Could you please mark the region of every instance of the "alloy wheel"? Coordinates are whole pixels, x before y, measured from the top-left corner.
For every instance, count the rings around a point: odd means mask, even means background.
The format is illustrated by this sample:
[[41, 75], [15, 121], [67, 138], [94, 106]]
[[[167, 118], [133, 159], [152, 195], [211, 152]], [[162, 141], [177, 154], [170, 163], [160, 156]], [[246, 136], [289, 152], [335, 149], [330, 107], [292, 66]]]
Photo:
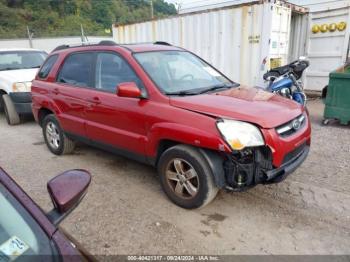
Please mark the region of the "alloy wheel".
[[54, 149], [58, 149], [60, 145], [60, 137], [59, 130], [56, 124], [52, 122], [48, 122], [47, 125], [46, 130], [46, 134], [47, 140], [50, 146]]
[[168, 184], [174, 193], [181, 198], [190, 199], [195, 197], [199, 191], [199, 179], [196, 171], [193, 166], [183, 159], [176, 158], [170, 161], [167, 166], [166, 171], [166, 179]]

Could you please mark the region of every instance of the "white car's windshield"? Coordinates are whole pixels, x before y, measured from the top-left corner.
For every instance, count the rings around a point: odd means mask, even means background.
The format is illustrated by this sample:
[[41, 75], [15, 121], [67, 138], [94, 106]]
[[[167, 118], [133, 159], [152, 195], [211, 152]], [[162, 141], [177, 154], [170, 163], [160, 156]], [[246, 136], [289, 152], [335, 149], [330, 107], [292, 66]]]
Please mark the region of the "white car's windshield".
[[24, 69], [35, 68], [39, 68], [44, 61], [47, 55], [45, 52], [35, 51], [3, 51], [5, 52], [0, 52], [0, 71], [11, 70]]
[[162, 92], [169, 95], [185, 95], [198, 94], [213, 90], [233, 87], [234, 83], [228, 79], [215, 69], [205, 62], [189, 52], [183, 51], [157, 51], [155, 52], [148, 52], [138, 53], [134, 55], [137, 60]]

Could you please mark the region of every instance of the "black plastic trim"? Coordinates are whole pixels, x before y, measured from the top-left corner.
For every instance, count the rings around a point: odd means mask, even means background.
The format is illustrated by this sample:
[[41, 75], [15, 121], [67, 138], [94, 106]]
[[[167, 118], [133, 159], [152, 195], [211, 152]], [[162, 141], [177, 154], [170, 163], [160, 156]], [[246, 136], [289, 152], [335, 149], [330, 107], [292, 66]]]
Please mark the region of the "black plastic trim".
[[93, 140], [88, 138], [84, 136], [79, 135], [67, 132], [65, 132], [66, 135], [73, 140], [79, 141], [88, 145], [99, 148], [106, 151], [110, 152], [114, 154], [120, 155], [133, 160], [149, 165], [154, 166], [156, 162], [156, 158], [148, 157], [145, 155], [135, 153], [125, 149], [116, 147], [102, 142]]
[[288, 162], [284, 164], [278, 168], [268, 171], [265, 172], [267, 179], [266, 183], [275, 183], [279, 182], [283, 180], [290, 174], [296, 170], [304, 161], [307, 158], [310, 148], [309, 146], [305, 146], [304, 150], [297, 156]]
[[206, 150], [201, 148], [199, 148], [200, 153], [202, 154], [208, 163], [212, 172], [212, 173], [216, 186], [220, 188], [225, 188], [227, 183], [226, 182], [224, 167], [224, 158], [218, 154], [218, 152], [210, 150]]
[[32, 101], [31, 93], [29, 92], [11, 92], [13, 93], [9, 93], [9, 95], [18, 114], [28, 114], [28, 115], [32, 114], [32, 109], [31, 105]]

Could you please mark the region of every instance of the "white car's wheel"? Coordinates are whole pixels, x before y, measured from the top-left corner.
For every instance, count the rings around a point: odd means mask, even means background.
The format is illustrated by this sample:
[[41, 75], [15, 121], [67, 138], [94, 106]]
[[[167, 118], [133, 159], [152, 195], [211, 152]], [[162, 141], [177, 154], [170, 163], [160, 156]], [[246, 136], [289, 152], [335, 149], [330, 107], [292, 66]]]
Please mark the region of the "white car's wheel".
[[20, 123], [20, 119], [18, 114], [11, 99], [9, 95], [5, 94], [2, 96], [3, 105], [6, 118], [7, 121], [9, 125], [15, 125]]

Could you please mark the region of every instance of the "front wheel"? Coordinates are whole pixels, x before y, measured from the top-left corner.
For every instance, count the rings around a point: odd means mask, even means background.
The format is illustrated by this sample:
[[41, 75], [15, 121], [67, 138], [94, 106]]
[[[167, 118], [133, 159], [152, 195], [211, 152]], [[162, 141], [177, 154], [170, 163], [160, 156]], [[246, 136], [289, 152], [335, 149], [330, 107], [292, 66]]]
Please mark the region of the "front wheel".
[[162, 155], [158, 163], [158, 171], [162, 187], [168, 198], [176, 204], [187, 209], [191, 209], [203, 207], [212, 201], [215, 197], [218, 191], [213, 180], [213, 172], [207, 162], [197, 148], [185, 145], [180, 145], [167, 149]]

